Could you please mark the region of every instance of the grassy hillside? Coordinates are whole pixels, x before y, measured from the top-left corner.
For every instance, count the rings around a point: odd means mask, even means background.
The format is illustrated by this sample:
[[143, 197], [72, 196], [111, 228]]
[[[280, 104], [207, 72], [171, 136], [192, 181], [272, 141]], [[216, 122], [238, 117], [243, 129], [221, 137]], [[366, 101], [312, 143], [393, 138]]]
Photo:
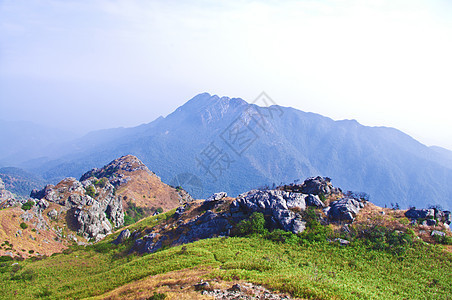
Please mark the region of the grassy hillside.
[[[244, 281], [257, 283], [301, 298], [324, 299], [449, 299], [452, 292], [452, 278], [444, 275], [452, 273], [452, 255], [442, 246], [429, 245], [417, 239], [404, 251], [398, 254], [385, 250], [379, 250], [360, 240], [356, 240], [346, 247], [324, 241], [299, 237], [296, 243], [276, 241], [262, 235], [209, 239], [182, 246], [164, 249], [155, 253], [142, 256], [127, 253], [131, 242], [116, 246], [110, 243], [117, 233], [95, 245], [86, 247], [73, 247], [62, 253], [40, 260], [25, 260], [13, 265], [14, 261], [3, 261], [0, 266], [0, 294], [3, 299], [29, 299], [33, 298], [56, 299], [64, 298], [79, 299], [87, 298], [102, 299], [148, 299], [155, 292], [165, 293], [169, 299], [207, 299], [192, 287], [201, 279], [211, 282], [212, 286]], [[145, 219], [138, 223], [130, 226], [130, 230], [144, 230], [171, 218], [172, 212]]]

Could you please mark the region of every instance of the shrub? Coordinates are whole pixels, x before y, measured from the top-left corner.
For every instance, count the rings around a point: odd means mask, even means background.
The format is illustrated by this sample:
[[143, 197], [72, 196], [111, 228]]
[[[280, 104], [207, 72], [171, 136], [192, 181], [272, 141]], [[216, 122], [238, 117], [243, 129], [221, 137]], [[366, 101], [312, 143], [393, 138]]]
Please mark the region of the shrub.
[[317, 215], [316, 211], [313, 207], [309, 207], [304, 213], [304, 219], [306, 222], [306, 230], [302, 232], [300, 236], [305, 240], [312, 242], [316, 241], [317, 242], [326, 241], [331, 233], [330, 227], [324, 226], [319, 222], [319, 218]]
[[161, 293], [154, 292], [154, 294], [146, 300], [161, 300], [166, 299], [167, 296], [165, 295], [167, 294]]
[[13, 259], [12, 257], [8, 256], [0, 256], [0, 262], [5, 262], [12, 261]]
[[413, 231], [405, 232], [395, 230], [379, 225], [375, 225], [377, 226], [372, 226], [358, 230], [359, 233], [357, 237], [363, 241], [368, 247], [375, 250], [379, 250], [386, 251], [390, 253], [399, 255], [404, 253], [411, 245], [413, 241]]
[[107, 178], [105, 177], [101, 178], [100, 180], [96, 180], [93, 182], [96, 187], [98, 186], [102, 188], [104, 188], [108, 183], [109, 182]]
[[21, 224], [20, 222], [20, 227], [23, 229], [27, 229], [28, 227], [28, 225], [26, 223], [22, 222]]
[[139, 207], [135, 205], [135, 203], [129, 201], [127, 204], [127, 208], [125, 212], [124, 222], [124, 226], [127, 226], [136, 223], [136, 222], [150, 214], [150, 209], [146, 207]]
[[27, 210], [29, 210], [34, 206], [35, 202], [31, 200], [28, 200], [27, 202], [23, 204], [21, 208], [26, 211]]
[[435, 235], [434, 234], [433, 238], [435, 241], [435, 242], [446, 245], [452, 245], [452, 237], [447, 236]]
[[263, 214], [262, 213], [254, 212], [249, 218], [238, 223], [234, 229], [234, 234], [240, 236], [244, 236], [254, 234], [263, 234], [267, 232], [266, 228], [265, 227], [265, 219]]
[[266, 235], [265, 238], [266, 238], [275, 242], [285, 243], [293, 245], [297, 244], [299, 240], [298, 236], [291, 232], [288, 232], [280, 229], [276, 229]]
[[85, 189], [87, 195], [89, 195], [89, 196], [94, 198], [96, 193], [96, 190], [94, 186], [92, 185], [88, 186]]

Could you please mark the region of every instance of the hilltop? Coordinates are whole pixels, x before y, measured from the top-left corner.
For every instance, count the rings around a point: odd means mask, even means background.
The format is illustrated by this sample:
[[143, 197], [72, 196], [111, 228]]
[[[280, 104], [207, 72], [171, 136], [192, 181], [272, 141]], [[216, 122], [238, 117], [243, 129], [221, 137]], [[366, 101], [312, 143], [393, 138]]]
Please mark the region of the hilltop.
[[171, 187], [161, 182], [160, 178], [152, 172], [136, 157], [129, 155], [115, 160], [100, 169], [94, 169], [84, 174], [78, 181], [74, 178], [67, 178], [55, 185], [48, 185], [40, 190], [33, 190], [29, 199], [16, 198], [11, 194], [9, 198], [0, 202], [0, 221], [2, 225], [0, 233], [0, 240], [2, 244], [0, 255], [18, 256], [23, 257], [49, 255], [62, 251], [72, 244], [86, 245], [91, 242], [101, 240], [118, 228], [135, 222], [141, 218], [173, 209], [183, 203], [192, 199], [183, 189]]

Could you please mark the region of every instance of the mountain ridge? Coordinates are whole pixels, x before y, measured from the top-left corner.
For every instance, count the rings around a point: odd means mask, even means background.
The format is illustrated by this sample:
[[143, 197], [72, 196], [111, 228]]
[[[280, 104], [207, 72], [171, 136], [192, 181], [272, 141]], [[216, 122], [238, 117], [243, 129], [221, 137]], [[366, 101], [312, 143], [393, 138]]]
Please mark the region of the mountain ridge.
[[[129, 153], [137, 156], [159, 174], [165, 182], [171, 182], [181, 174], [192, 174], [201, 180], [203, 193], [194, 195], [201, 198], [219, 190], [224, 190], [233, 196], [257, 186], [285, 183], [301, 178], [319, 175], [335, 178], [339, 185], [347, 189], [369, 193], [376, 204], [382, 205], [399, 204], [405, 207], [411, 205], [424, 206], [436, 204], [451, 207], [452, 190], [446, 183], [452, 179], [452, 168], [442, 154], [429, 148], [397, 129], [381, 126], [371, 127], [362, 125], [355, 120], [335, 120], [318, 114], [276, 105], [261, 107], [238, 98], [221, 97], [204, 93], [194, 97], [167, 116], [136, 127], [110, 130], [107, 135], [98, 131], [78, 140], [79, 150], [42, 163], [31, 169], [49, 179], [71, 176], [80, 177], [83, 170], [102, 165], [115, 158]], [[214, 178], [200, 164], [198, 158], [213, 145], [230, 156], [230, 165]], [[253, 129], [248, 132], [254, 140], [243, 153], [235, 153], [227, 139], [235, 124]]]

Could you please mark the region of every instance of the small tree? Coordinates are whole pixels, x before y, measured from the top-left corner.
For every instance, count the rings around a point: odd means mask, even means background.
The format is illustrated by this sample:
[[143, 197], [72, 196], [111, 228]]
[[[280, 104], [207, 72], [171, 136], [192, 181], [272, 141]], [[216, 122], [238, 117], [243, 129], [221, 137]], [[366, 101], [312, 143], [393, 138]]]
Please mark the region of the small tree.
[[21, 208], [24, 210], [29, 210], [34, 206], [35, 202], [31, 200], [28, 200], [27, 202], [23, 204]]
[[243, 236], [254, 234], [262, 234], [266, 232], [265, 225], [265, 219], [263, 214], [262, 213], [254, 212], [247, 220], [243, 220], [237, 224], [236, 229], [235, 227], [236, 235]]
[[96, 190], [94, 186], [92, 185], [88, 186], [85, 189], [87, 195], [89, 195], [89, 196], [94, 198], [96, 193]]

